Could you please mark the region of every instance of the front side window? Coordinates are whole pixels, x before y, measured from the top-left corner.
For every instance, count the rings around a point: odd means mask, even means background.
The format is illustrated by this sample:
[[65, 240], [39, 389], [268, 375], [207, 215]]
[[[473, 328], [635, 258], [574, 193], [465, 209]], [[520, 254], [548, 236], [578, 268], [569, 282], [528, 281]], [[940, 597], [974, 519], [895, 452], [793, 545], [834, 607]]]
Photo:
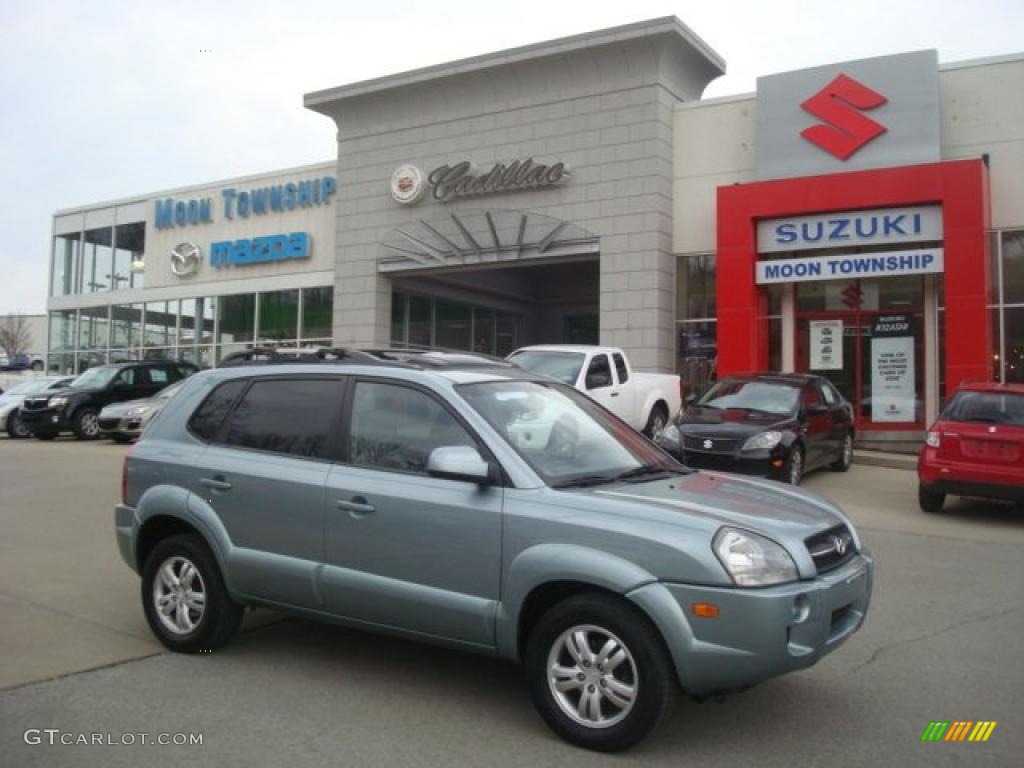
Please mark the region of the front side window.
[[501, 381], [460, 385], [459, 393], [550, 486], [568, 485], [581, 481], [610, 481], [625, 473], [652, 468], [675, 472], [681, 469], [640, 435], [579, 392], [563, 384], [537, 381]]
[[585, 381], [585, 385], [588, 390], [604, 388], [612, 385], [612, 381], [611, 370], [607, 354], [600, 354], [593, 357], [588, 367]]
[[137, 369], [133, 368], [128, 368], [121, 371], [118, 375], [116, 381], [116, 385], [123, 386], [133, 386], [136, 382]]
[[349, 461], [354, 464], [383, 469], [420, 473], [425, 472], [430, 454], [436, 447], [467, 446], [477, 448], [477, 443], [456, 418], [433, 397], [419, 390], [404, 386], [377, 382], [362, 381], [357, 384], [353, 398], [349, 445]]
[[312, 458], [326, 457], [328, 439], [333, 427], [334, 414], [340, 400], [341, 382], [336, 379], [274, 379], [253, 382], [231, 415], [225, 442], [231, 446]]

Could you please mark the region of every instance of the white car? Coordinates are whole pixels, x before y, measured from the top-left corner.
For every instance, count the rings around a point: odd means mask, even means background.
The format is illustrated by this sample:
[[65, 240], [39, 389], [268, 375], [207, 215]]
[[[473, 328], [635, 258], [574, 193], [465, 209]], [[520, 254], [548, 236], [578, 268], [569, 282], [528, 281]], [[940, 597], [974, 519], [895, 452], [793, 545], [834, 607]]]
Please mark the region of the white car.
[[0, 431], [5, 431], [12, 438], [24, 438], [29, 436], [30, 432], [20, 419], [19, 410], [24, 400], [27, 396], [40, 394], [50, 390], [60, 389], [68, 385], [75, 377], [48, 376], [50, 377], [37, 377], [21, 383], [0, 395]]
[[559, 380], [583, 392], [638, 430], [651, 437], [658, 435], [676, 414], [681, 407], [680, 376], [671, 374], [638, 373], [633, 371], [625, 354], [621, 349], [612, 347], [576, 345], [539, 345], [520, 348], [506, 358], [529, 372]]

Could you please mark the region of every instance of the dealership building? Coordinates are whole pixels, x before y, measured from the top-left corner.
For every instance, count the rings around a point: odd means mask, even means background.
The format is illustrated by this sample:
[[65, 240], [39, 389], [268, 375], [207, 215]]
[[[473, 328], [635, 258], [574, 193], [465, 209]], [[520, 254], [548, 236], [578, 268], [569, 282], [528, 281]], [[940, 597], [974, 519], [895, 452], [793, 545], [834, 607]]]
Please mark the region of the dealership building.
[[1024, 55], [941, 64], [935, 51], [918, 51], [763, 76], [752, 94], [701, 100], [707, 84], [725, 72], [725, 61], [674, 16], [566, 38], [307, 94], [304, 105], [335, 122], [338, 157], [318, 164], [61, 210], [53, 216], [48, 358], [51, 369], [77, 369], [108, 360], [178, 356], [207, 366], [250, 344], [426, 345], [503, 355], [527, 343], [599, 343], [623, 347], [639, 370], [678, 371], [692, 391], [733, 371], [809, 371], [824, 374], [855, 406], [861, 439], [913, 445], [954, 386], [968, 379], [1024, 380], [1024, 99]]

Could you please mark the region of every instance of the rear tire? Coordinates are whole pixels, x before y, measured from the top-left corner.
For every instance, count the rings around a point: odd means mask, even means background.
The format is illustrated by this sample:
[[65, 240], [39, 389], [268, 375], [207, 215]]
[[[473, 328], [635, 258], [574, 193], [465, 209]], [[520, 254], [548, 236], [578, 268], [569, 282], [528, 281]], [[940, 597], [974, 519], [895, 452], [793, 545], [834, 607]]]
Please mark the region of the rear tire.
[[668, 423], [668, 408], [660, 402], [655, 404], [651, 411], [643, 432], [645, 436], [652, 440], [663, 432]]
[[72, 420], [72, 430], [78, 440], [93, 440], [98, 438], [100, 434], [99, 428], [98, 417], [96, 410], [91, 408], [81, 408], [75, 414]]
[[157, 544], [147, 558], [142, 572], [141, 593], [145, 615], [151, 629], [161, 643], [171, 650], [183, 653], [194, 653], [216, 649], [224, 645], [239, 627], [245, 609], [230, 598], [215, 558], [203, 539], [197, 533], [171, 536]]
[[525, 665], [532, 699], [540, 715], [554, 732], [576, 746], [603, 752], [615, 752], [629, 748], [647, 736], [668, 713], [678, 688], [673, 665], [660, 635], [645, 614], [622, 598], [599, 594], [581, 594], [555, 605], [542, 617], [529, 638], [525, 656]]
[[29, 437], [31, 433], [21, 420], [18, 410], [15, 410], [8, 416], [5, 427], [6, 431], [9, 437], [15, 439], [23, 439]]
[[920, 484], [918, 495], [920, 508], [925, 512], [932, 514], [936, 514], [941, 512], [944, 504], [946, 494], [930, 490]]

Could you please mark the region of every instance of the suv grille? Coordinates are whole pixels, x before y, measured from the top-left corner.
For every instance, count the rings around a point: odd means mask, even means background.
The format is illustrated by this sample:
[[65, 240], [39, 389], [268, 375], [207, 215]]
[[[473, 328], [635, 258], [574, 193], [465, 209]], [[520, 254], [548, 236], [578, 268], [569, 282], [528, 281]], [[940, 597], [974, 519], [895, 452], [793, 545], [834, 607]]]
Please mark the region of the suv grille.
[[852, 535], [846, 525], [839, 525], [806, 539], [805, 543], [819, 574], [835, 569], [852, 559], [857, 553]]
[[733, 438], [720, 438], [712, 436], [684, 435], [684, 450], [712, 453], [732, 454], [735, 450], [739, 441]]
[[26, 398], [23, 402], [21, 407], [25, 410], [40, 410], [46, 407], [48, 400], [47, 396], [40, 398]]

